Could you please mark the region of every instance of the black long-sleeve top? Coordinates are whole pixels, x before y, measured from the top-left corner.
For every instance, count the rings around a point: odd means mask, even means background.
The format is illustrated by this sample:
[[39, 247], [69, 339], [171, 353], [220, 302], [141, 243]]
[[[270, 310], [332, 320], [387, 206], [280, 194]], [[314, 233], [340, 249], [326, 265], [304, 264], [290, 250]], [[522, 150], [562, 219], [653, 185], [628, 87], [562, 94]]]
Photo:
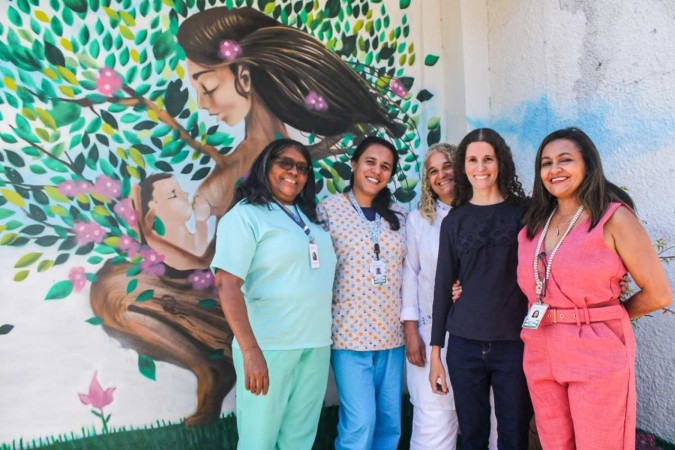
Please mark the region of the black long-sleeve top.
[[[431, 345], [444, 345], [446, 331], [455, 336], [481, 341], [518, 340], [522, 323], [527, 311], [527, 300], [517, 284], [516, 270], [518, 261], [517, 234], [522, 227], [521, 220], [526, 208], [514, 204], [503, 202], [498, 204], [481, 206], [468, 203], [452, 210], [442, 222], [434, 294]], [[460, 280], [462, 287], [462, 294], [456, 302], [452, 303], [452, 286], [455, 280]]]

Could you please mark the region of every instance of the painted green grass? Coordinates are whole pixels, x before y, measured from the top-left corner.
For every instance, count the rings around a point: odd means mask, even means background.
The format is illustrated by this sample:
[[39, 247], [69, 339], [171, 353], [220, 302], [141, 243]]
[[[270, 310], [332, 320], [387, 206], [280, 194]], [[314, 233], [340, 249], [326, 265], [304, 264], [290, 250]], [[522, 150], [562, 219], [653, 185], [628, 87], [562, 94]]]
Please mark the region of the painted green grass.
[[[35, 439], [28, 441], [21, 440], [0, 445], [0, 450], [22, 450], [37, 449], [64, 450], [163, 450], [167, 449], [186, 450], [235, 450], [238, 438], [235, 417], [230, 414], [211, 425], [203, 427], [186, 427], [183, 422], [175, 424], [161, 420], [150, 426], [138, 429], [121, 427], [117, 428], [111, 427], [109, 433], [101, 434], [94, 428], [82, 428], [80, 432]], [[338, 411], [337, 406], [323, 408], [313, 450], [332, 450], [337, 431]], [[412, 408], [406, 395], [403, 402], [402, 423], [402, 435], [398, 450], [408, 450], [412, 419]], [[662, 450], [675, 450], [675, 445], [655, 436], [656, 445]]]
[[[203, 427], [187, 427], [182, 423], [174, 424], [162, 421], [141, 429], [135, 429], [122, 427], [118, 428], [111, 427], [109, 433], [101, 434], [93, 428], [88, 429], [84, 428], [79, 432], [25, 441], [21, 440], [0, 445], [0, 450], [25, 450], [38, 448], [56, 450], [161, 450], [171, 449], [190, 450], [236, 450], [237, 436], [235, 416], [227, 415], [211, 425]], [[323, 408], [313, 449], [317, 450], [332, 449], [337, 430], [338, 410], [337, 406]], [[408, 449], [412, 412], [409, 401], [405, 398], [403, 412], [403, 434], [400, 449]]]

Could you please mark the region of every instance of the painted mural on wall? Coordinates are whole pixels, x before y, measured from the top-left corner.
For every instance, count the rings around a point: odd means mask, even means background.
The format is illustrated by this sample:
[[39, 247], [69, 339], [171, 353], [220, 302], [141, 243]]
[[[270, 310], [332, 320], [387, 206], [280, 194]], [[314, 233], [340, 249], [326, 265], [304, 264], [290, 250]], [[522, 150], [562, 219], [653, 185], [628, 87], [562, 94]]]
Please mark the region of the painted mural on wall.
[[[137, 354], [139, 376], [155, 380], [158, 360], [189, 369], [197, 379], [195, 411], [186, 411], [186, 425], [204, 425], [220, 417], [223, 400], [236, 382], [231, 357], [232, 334], [222, 314], [208, 267], [213, 249], [215, 221], [227, 211], [236, 184], [268, 141], [287, 135], [307, 141], [315, 161], [315, 177], [323, 194], [341, 192], [349, 179], [348, 153], [355, 143], [368, 133], [385, 136], [394, 141], [405, 162], [393, 185], [397, 201], [409, 205], [415, 197], [419, 149], [440, 139], [440, 120], [426, 117], [422, 106], [434, 96], [415, 82], [414, 67], [435, 65], [438, 56], [417, 54], [405, 10], [411, 1], [389, 2], [374, 1], [164, 0], [17, 0], [0, 4], [0, 121], [0, 247], [13, 250], [13, 272], [3, 274], [3, 285], [26, 290], [50, 303], [88, 297], [92, 316], [82, 326], [95, 327]], [[72, 394], [97, 417], [100, 432], [108, 432], [111, 416], [103, 410], [112, 403], [116, 384], [96, 371], [92, 360], [91, 383]], [[21, 329], [0, 315], [0, 335], [16, 335]], [[54, 273], [53, 282], [44, 287], [30, 282], [43, 273]]]

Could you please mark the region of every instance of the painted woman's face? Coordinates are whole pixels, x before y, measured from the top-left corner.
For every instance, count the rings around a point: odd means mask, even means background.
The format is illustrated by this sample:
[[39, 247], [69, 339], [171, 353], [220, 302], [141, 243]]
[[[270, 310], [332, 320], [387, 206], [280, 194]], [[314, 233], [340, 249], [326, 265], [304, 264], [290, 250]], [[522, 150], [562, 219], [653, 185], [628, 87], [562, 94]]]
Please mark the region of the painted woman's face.
[[308, 177], [308, 171], [313, 169], [300, 151], [293, 147], [289, 147], [284, 150], [276, 157], [270, 161], [267, 177], [271, 193], [280, 202], [286, 204], [292, 204], [304, 188]]
[[249, 93], [248, 97], [243, 96], [235, 89], [235, 75], [229, 66], [211, 67], [198, 64], [188, 59], [187, 68], [190, 82], [198, 93], [198, 107], [207, 111], [212, 115], [231, 126], [235, 125], [246, 117], [251, 107], [251, 90], [250, 75], [247, 70], [240, 66], [237, 70], [237, 76], [244, 91]]
[[157, 180], [152, 184], [153, 190], [152, 199], [148, 205], [163, 222], [168, 223], [176, 221], [183, 223], [187, 221], [193, 213], [193, 209], [188, 199], [188, 195], [180, 186], [174, 177]]

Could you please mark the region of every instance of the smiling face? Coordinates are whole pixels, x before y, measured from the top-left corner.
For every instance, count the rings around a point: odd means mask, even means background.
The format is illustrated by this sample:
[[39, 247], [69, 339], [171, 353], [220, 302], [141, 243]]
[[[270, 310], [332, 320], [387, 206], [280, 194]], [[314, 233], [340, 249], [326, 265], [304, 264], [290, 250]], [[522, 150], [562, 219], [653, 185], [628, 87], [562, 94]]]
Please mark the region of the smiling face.
[[[370, 202], [385, 188], [391, 177], [394, 167], [394, 157], [390, 149], [380, 144], [373, 143], [361, 154], [358, 160], [352, 161], [353, 177], [354, 181], [352, 187], [355, 196], [361, 205], [362, 200], [366, 203]], [[361, 206], [370, 206], [363, 203]]]
[[187, 67], [190, 82], [197, 92], [198, 98], [198, 107], [207, 111], [212, 115], [231, 126], [235, 125], [245, 118], [251, 109], [251, 90], [250, 75], [248, 71], [240, 66], [236, 69], [239, 83], [244, 92], [249, 94], [247, 98], [235, 89], [235, 75], [229, 66], [214, 67], [204, 66], [188, 60]]
[[271, 193], [280, 202], [286, 204], [292, 204], [304, 188], [308, 178], [308, 173], [305, 171], [298, 171], [298, 166], [307, 168], [307, 170], [312, 170], [310, 164], [299, 150], [294, 147], [288, 147], [281, 152], [278, 156], [270, 160], [267, 178]]
[[451, 204], [454, 196], [454, 173], [452, 164], [447, 155], [438, 151], [434, 151], [428, 158], [426, 162], [427, 176], [432, 190], [444, 204]]
[[492, 145], [486, 142], [472, 142], [467, 148], [465, 158], [465, 172], [474, 192], [478, 190], [487, 190], [498, 189], [499, 163]]
[[175, 179], [172, 177], [155, 181], [152, 186], [152, 200], [148, 203], [148, 207], [155, 212], [156, 216], [160, 218], [164, 223], [178, 222], [183, 223], [189, 219], [193, 211], [192, 206], [189, 201], [187, 193], [183, 190]]
[[546, 145], [542, 152], [540, 171], [540, 177], [545, 188], [554, 196], [558, 199], [576, 197], [578, 193], [579, 188], [584, 180], [586, 169], [582, 154], [576, 145], [572, 141], [565, 139], [559, 139], [551, 142]]

